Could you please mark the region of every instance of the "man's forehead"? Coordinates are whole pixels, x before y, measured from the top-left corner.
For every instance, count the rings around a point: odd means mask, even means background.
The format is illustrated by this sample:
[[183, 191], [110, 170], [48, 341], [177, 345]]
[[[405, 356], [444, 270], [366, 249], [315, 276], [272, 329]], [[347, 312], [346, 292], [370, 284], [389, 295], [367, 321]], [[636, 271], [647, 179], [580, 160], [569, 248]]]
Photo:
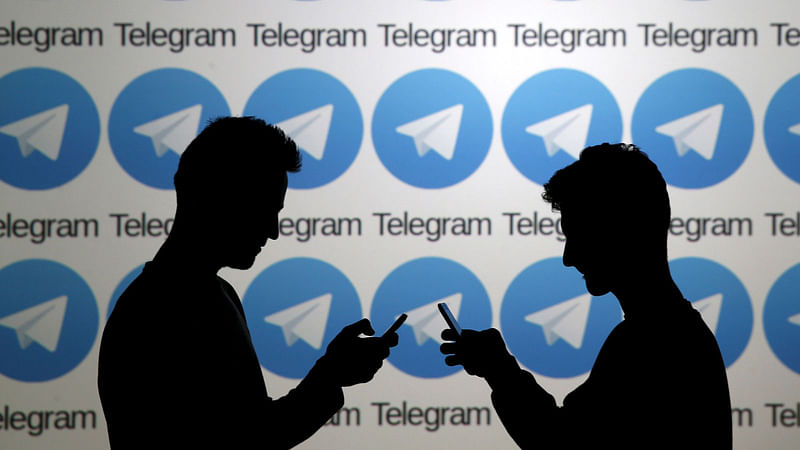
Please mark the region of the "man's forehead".
[[246, 176], [244, 173], [241, 178], [229, 185], [229, 191], [233, 194], [238, 196], [255, 197], [263, 200], [268, 199], [272, 200], [277, 199], [282, 200], [287, 188], [287, 179], [286, 174], [267, 174], [263, 173], [258, 175]]
[[272, 170], [268, 171], [250, 170], [244, 170], [238, 175], [236, 182], [239, 186], [262, 190], [284, 190], [287, 184], [287, 176], [285, 172]]
[[563, 220], [565, 219], [572, 220], [576, 219], [581, 218], [587, 214], [586, 206], [576, 202], [571, 202], [569, 203], [560, 205], [560, 212]]
[[571, 203], [567, 205], [562, 205], [560, 209], [562, 224], [565, 223], [571, 228], [594, 227], [601, 226], [611, 215], [611, 205], [594, 205], [581, 202], [579, 203]]

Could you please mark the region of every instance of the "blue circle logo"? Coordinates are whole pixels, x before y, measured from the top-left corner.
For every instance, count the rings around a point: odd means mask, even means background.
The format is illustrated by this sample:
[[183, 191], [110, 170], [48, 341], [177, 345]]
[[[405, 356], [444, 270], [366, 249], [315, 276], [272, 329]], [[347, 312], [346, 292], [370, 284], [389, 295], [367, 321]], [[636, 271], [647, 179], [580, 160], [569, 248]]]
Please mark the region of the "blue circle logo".
[[108, 128], [110, 146], [118, 162], [131, 177], [148, 186], [160, 189], [173, 189], [173, 178], [180, 156], [209, 120], [231, 114], [223, 96], [212, 83], [196, 73], [181, 69], [167, 68], [148, 72], [135, 79], [124, 88], [115, 101], [110, 112]]
[[563, 266], [560, 257], [552, 257], [533, 264], [522, 271], [512, 282], [504, 296], [500, 316], [501, 328], [509, 349], [519, 361], [534, 372], [547, 376], [561, 378], [574, 377], [590, 370], [603, 343], [611, 331], [622, 319], [622, 314], [617, 300], [609, 294], [596, 298], [588, 293], [579, 271]]
[[93, 346], [98, 329], [99, 317], [97, 304], [89, 286], [79, 275], [64, 265], [48, 260], [31, 259], [15, 263], [0, 269], [0, 346], [4, 350], [0, 354], [0, 373], [17, 380], [28, 382], [47, 381], [64, 375], [81, 363]]
[[746, 99], [739, 89], [728, 79], [714, 72], [701, 69], [682, 69], [663, 76], [649, 86], [638, 101], [633, 113], [632, 128], [633, 141], [644, 150], [659, 167], [667, 183], [680, 188], [704, 188], [721, 182], [734, 173], [741, 165], [749, 152], [753, 136], [753, 117]]
[[773, 352], [784, 365], [800, 375], [800, 353], [798, 349], [800, 342], [800, 298], [797, 293], [800, 288], [800, 263], [787, 270], [775, 283], [769, 292], [764, 306], [763, 319], [764, 329], [767, 340]]
[[475, 172], [487, 155], [492, 137], [492, 119], [488, 104], [478, 89], [469, 81], [456, 73], [439, 69], [426, 69], [413, 72], [398, 79], [386, 90], [377, 103], [373, 116], [372, 135], [375, 149], [382, 163], [396, 178], [410, 185], [422, 188], [443, 188], [460, 182]]
[[800, 74], [785, 83], [775, 94], [770, 102], [766, 112], [764, 123], [764, 138], [770, 156], [778, 168], [788, 177], [800, 184], [800, 101]]
[[128, 273], [118, 285], [113, 292], [108, 307], [107, 311], [106, 318], [110, 317], [116, 304], [120, 297], [128, 287], [141, 273], [145, 265], [140, 265]]
[[490, 327], [492, 315], [490, 301], [485, 289], [476, 276], [465, 267], [451, 260], [435, 257], [426, 257], [407, 262], [390, 273], [377, 289], [372, 305], [370, 317], [378, 333], [387, 328], [402, 313], [408, 313], [407, 321], [398, 331], [399, 345], [392, 350], [388, 359], [393, 366], [413, 376], [425, 378], [435, 378], [448, 376], [462, 369], [458, 366], [447, 366], [439, 349], [441, 342], [441, 333], [447, 326], [437, 307], [437, 303], [446, 302], [460, 324], [463, 328], [482, 329]]
[[509, 158], [519, 172], [535, 183], [542, 184], [548, 181], [555, 171], [575, 161], [585, 147], [606, 142], [615, 143], [620, 141], [622, 133], [621, 113], [613, 96], [603, 84], [586, 73], [569, 69], [554, 69], [535, 75], [521, 84], [508, 101], [503, 115], [502, 130], [503, 143]]
[[753, 325], [753, 312], [750, 298], [744, 286], [732, 272], [723, 266], [710, 260], [696, 257], [688, 257], [670, 261], [670, 269], [676, 283], [685, 297], [701, 315], [704, 321], [715, 336], [726, 367], [730, 367], [744, 351], [749, 341]]
[[353, 285], [343, 273], [328, 263], [313, 258], [292, 258], [277, 263], [267, 268], [257, 276], [248, 288], [242, 301], [252, 339], [261, 364], [266, 369], [281, 376], [298, 379], [304, 377], [313, 365], [325, 352], [327, 345], [345, 326], [362, 318], [361, 304]]
[[303, 168], [299, 173], [289, 173], [289, 187], [299, 189], [315, 188], [331, 182], [343, 174], [353, 162], [361, 146], [363, 131], [362, 115], [355, 98], [345, 85], [329, 74], [311, 69], [294, 69], [278, 73], [261, 84], [249, 98], [243, 114], [261, 117], [269, 123], [274, 123], [295, 141], [303, 154]]
[[42, 190], [60, 186], [74, 179], [87, 167], [97, 149], [100, 131], [99, 117], [95, 104], [87, 91], [75, 80], [62, 72], [41, 68], [29, 68], [15, 71], [0, 78], [0, 96], [3, 100], [0, 110], [0, 180], [19, 188], [31, 190]]

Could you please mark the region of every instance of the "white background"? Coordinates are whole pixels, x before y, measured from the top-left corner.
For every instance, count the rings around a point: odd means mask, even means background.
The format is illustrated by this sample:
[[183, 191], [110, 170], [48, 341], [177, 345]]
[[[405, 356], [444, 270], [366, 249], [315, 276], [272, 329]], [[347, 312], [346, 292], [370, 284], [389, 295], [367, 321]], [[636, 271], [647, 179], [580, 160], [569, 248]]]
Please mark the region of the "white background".
[[[669, 257], [702, 256], [722, 263], [740, 278], [752, 299], [754, 315], [753, 333], [743, 354], [728, 370], [733, 406], [753, 409], [754, 426], [734, 429], [735, 448], [792, 448], [800, 428], [772, 428], [767, 402], [781, 402], [791, 406], [800, 400], [800, 377], [775, 358], [764, 337], [761, 312], [769, 288], [784, 271], [800, 261], [800, 240], [796, 237], [771, 237], [765, 212], [793, 213], [799, 209], [800, 187], [777, 169], [766, 152], [762, 133], [765, 110], [775, 90], [800, 71], [800, 48], [777, 47], [771, 21], [800, 22], [800, 10], [794, 1], [587, 0], [571, 2], [543, 0], [488, 2], [473, 0], [430, 2], [418, 0], [323, 0], [309, 3], [281, 0], [221, 2], [197, 0], [177, 1], [4, 1], [0, 6], [0, 26], [16, 19], [18, 26], [100, 26], [106, 34], [104, 47], [59, 48], [40, 54], [31, 47], [0, 47], [0, 76], [26, 67], [47, 67], [68, 73], [89, 91], [100, 114], [101, 134], [97, 153], [81, 175], [58, 189], [28, 192], [0, 182], [0, 209], [19, 217], [97, 217], [102, 222], [100, 239], [51, 239], [38, 246], [25, 239], [3, 239], [0, 243], [0, 268], [27, 258], [49, 258], [71, 267], [89, 283], [99, 304], [101, 331], [112, 291], [130, 270], [152, 257], [162, 241], [154, 238], [114, 238], [108, 213], [123, 212], [168, 218], [174, 211], [174, 192], [149, 188], [127, 175], [115, 160], [108, 144], [107, 119], [116, 96], [135, 77], [161, 67], [178, 67], [199, 73], [218, 87], [234, 115], [240, 114], [250, 93], [267, 78], [286, 69], [304, 67], [327, 71], [351, 89], [362, 111], [365, 129], [360, 152], [347, 172], [325, 187], [287, 193], [285, 217], [362, 217], [365, 234], [359, 237], [315, 238], [303, 244], [289, 237], [270, 243], [249, 272], [222, 271], [242, 295], [253, 278], [267, 266], [289, 257], [308, 256], [327, 260], [352, 280], [367, 315], [374, 293], [385, 276], [402, 263], [423, 256], [443, 256], [465, 265], [483, 282], [491, 300], [496, 328], [502, 297], [513, 278], [531, 263], [561, 254], [562, 244], [551, 237], [505, 237], [503, 211], [550, 211], [540, 199], [541, 188], [524, 177], [511, 165], [502, 145], [500, 127], [504, 106], [515, 89], [530, 76], [553, 67], [585, 71], [604, 83], [616, 98], [623, 118], [623, 140], [630, 141], [630, 122], [635, 103], [652, 81], [678, 68], [695, 67], [716, 71], [735, 83], [747, 98], [754, 117], [754, 141], [742, 167], [722, 183], [700, 190], [670, 189], [675, 217], [750, 216], [754, 221], [754, 235], [749, 237], [706, 237], [695, 243], [672, 237]], [[401, 75], [429, 66], [459, 72], [481, 90], [491, 108], [494, 132], [488, 156], [473, 176], [447, 189], [415, 189], [393, 177], [378, 160], [370, 135], [372, 111], [384, 90]], [[371, 384], [346, 389], [346, 405], [362, 408], [361, 427], [326, 427], [301, 446], [306, 448], [514, 448], [494, 413], [492, 427], [445, 427], [434, 433], [419, 427], [376, 427], [374, 400], [422, 406], [491, 405], [485, 383], [462, 372], [442, 379], [417, 379], [386, 364]], [[95, 382], [100, 331], [93, 349], [79, 366], [60, 378], [44, 383], [23, 383], [0, 375], [0, 402], [21, 410], [95, 409], [100, 416], [96, 431], [46, 431], [37, 438], [20, 431], [0, 430], [0, 449], [63, 449], [108, 448]], [[188, 48], [177, 55], [166, 48], [121, 48], [115, 21], [143, 23], [148, 20], [161, 27], [196, 26], [237, 28], [237, 48]], [[406, 210], [416, 216], [491, 216], [495, 233], [490, 237], [446, 238], [432, 244], [423, 238], [378, 237], [372, 213], [386, 210], [398, 215]], [[496, 28], [499, 36], [496, 48], [449, 49], [439, 55], [425, 48], [384, 48], [378, 23], [406, 24], [411, 20], [416, 26]], [[743, 48], [711, 48], [700, 54], [685, 48], [644, 48], [638, 23], [667, 24], [670, 20], [683, 27], [756, 27], [759, 31], [759, 46]], [[297, 48], [252, 48], [249, 21], [275, 25], [280, 20], [285, 26], [366, 28], [369, 38], [367, 48], [320, 48], [308, 55]], [[541, 20], [547, 27], [623, 27], [629, 32], [626, 48], [579, 48], [568, 54], [556, 48], [513, 48], [509, 23], [537, 24]], [[555, 379], [536, 377], [559, 401], [585, 378]], [[281, 395], [297, 383], [264, 371], [271, 396]], [[155, 432], [166, 425], [141, 420], [143, 432]]]

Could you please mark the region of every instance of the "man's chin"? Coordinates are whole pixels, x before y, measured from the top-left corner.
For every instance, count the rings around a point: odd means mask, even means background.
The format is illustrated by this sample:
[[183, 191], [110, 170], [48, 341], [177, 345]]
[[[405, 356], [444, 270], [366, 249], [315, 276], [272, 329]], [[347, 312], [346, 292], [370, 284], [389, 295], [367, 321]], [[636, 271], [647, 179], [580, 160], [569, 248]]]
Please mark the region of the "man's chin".
[[585, 279], [585, 283], [588, 291], [591, 295], [596, 296], [601, 296], [609, 293], [610, 289], [603, 285], [598, 285], [598, 283], [593, 282], [589, 279]]
[[245, 257], [237, 258], [228, 263], [227, 266], [234, 269], [242, 270], [246, 270], [251, 268], [254, 264], [256, 255], [253, 255], [249, 257]]

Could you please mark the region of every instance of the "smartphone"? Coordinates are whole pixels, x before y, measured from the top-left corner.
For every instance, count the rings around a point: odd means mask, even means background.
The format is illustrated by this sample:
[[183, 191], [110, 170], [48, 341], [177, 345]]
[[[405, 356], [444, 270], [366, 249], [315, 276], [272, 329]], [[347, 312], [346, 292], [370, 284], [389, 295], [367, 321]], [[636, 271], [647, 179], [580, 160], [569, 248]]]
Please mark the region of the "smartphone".
[[449, 327], [453, 330], [460, 336], [462, 332], [462, 330], [453, 314], [452, 313], [446, 303], [438, 303], [437, 305], [440, 312]]
[[407, 318], [407, 314], [403, 313], [398, 317], [395, 321], [386, 331], [383, 335], [384, 336], [385, 336], [392, 333], [397, 331], [402, 324], [404, 323]]

